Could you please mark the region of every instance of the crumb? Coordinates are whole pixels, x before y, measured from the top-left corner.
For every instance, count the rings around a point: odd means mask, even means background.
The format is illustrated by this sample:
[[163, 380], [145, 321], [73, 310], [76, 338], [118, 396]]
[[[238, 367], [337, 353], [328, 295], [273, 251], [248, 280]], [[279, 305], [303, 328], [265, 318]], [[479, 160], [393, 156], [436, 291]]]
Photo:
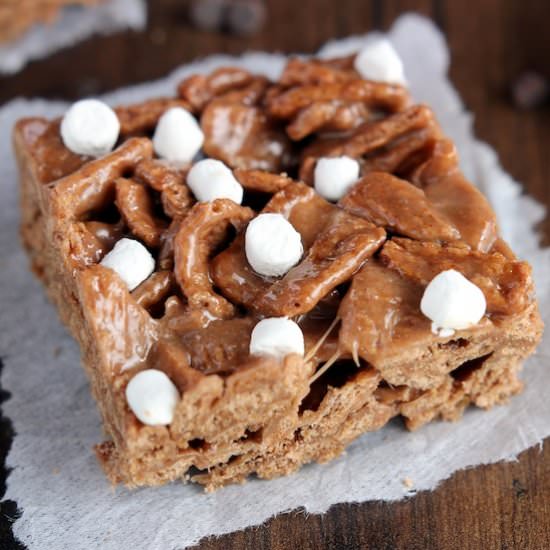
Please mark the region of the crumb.
[[414, 484], [413, 480], [409, 477], [407, 477], [402, 480], [403, 485], [408, 489], [412, 489], [414, 485]]
[[53, 354], [54, 358], [58, 358], [61, 355], [62, 351], [62, 347], [58, 346], [56, 346], [53, 351]]
[[52, 474], [57, 475], [60, 473], [60, 469], [57, 467], [56, 467], [52, 469]]

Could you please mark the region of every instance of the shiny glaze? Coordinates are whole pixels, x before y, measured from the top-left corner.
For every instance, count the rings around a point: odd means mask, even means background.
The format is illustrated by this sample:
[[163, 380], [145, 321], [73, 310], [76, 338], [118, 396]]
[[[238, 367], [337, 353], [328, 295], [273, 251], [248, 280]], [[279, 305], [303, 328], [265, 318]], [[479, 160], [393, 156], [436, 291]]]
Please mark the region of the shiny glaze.
[[346, 195], [339, 203], [345, 210], [357, 215], [363, 217], [393, 233], [420, 240], [428, 240], [455, 241], [460, 239], [460, 233], [435, 207], [427, 198], [423, 191], [408, 182], [386, 173], [380, 172], [372, 172], [363, 177]]
[[18, 127], [22, 129], [23, 137], [30, 147], [36, 173], [38, 180], [44, 184], [49, 183], [72, 173], [86, 163], [90, 158], [73, 153], [64, 146], [60, 134], [60, 118], [51, 121], [41, 118], [19, 120]]
[[277, 172], [282, 170], [290, 156], [290, 146], [289, 141], [284, 132], [280, 127], [269, 120], [260, 108], [219, 99], [211, 102], [206, 108], [201, 117], [201, 126], [205, 135], [204, 151], [208, 156], [220, 159], [233, 168], [261, 170]]
[[288, 272], [284, 277], [273, 284], [263, 293], [259, 294], [251, 305], [255, 311], [267, 316], [285, 316], [292, 317], [309, 312], [325, 296], [342, 283], [350, 279], [368, 257], [372, 256], [384, 241], [386, 235], [383, 229], [341, 210], [335, 210], [327, 225], [317, 238], [302, 261]]
[[162, 236], [168, 225], [164, 220], [159, 219], [155, 216], [153, 201], [150, 194], [145, 186], [135, 182], [126, 178], [118, 178], [115, 185], [116, 189], [116, 196], [115, 203], [123, 219], [130, 230], [138, 239], [142, 241], [150, 248], [158, 248], [161, 243]]
[[[263, 210], [265, 212], [283, 214], [300, 234], [302, 238], [302, 243], [306, 253], [314, 242], [318, 234], [322, 232], [336, 208], [324, 200], [309, 187], [303, 184], [295, 183], [285, 187], [274, 195]], [[262, 293], [267, 292], [276, 279], [257, 275], [247, 262], [244, 247], [244, 235], [238, 235], [231, 245], [212, 260], [210, 272], [213, 281], [223, 294], [233, 302], [251, 308], [257, 296]]]
[[446, 246], [435, 243], [421, 242], [396, 238], [384, 245], [380, 255], [381, 260], [390, 268], [397, 271], [410, 280], [425, 287], [436, 274], [447, 269], [456, 269], [482, 289], [487, 301], [488, 312], [503, 315], [513, 315], [522, 312], [532, 301], [530, 289], [532, 288], [531, 269], [528, 263], [509, 259], [497, 252], [486, 254], [471, 249], [463, 244], [455, 246], [451, 245]]
[[387, 352], [397, 352], [414, 342], [431, 337], [430, 321], [421, 314], [419, 307], [423, 287], [403, 277], [398, 273], [383, 266], [377, 261], [368, 261], [354, 277], [348, 292], [342, 301], [338, 314], [341, 321], [339, 339], [342, 349], [355, 357], [359, 356], [374, 365]]
[[209, 273], [209, 259], [214, 249], [225, 240], [228, 227], [232, 225], [238, 230], [243, 227], [253, 216], [253, 210], [240, 206], [228, 199], [218, 199], [212, 202], [195, 204], [181, 226], [175, 238], [174, 248], [175, 252], [175, 265], [174, 270], [176, 278], [192, 309], [205, 309], [213, 316], [217, 318], [231, 318], [235, 312], [233, 305], [223, 297], [214, 292]]
[[114, 272], [100, 265], [93, 265], [79, 273], [80, 302], [95, 340], [103, 343], [104, 363], [110, 370], [106, 374], [108, 378], [125, 370], [141, 365], [148, 359], [149, 353], [158, 336], [158, 323], [149, 316], [145, 309], [138, 305], [128, 292], [126, 285]]
[[448, 140], [442, 140], [437, 143], [432, 156], [420, 169], [415, 178], [423, 188], [429, 201], [441, 212], [459, 229], [462, 239], [473, 248], [482, 252], [489, 252], [498, 237], [496, 217], [487, 200], [478, 189], [466, 180], [460, 171], [455, 146]]
[[[408, 346], [433, 343], [429, 320], [420, 313], [419, 304], [424, 286], [438, 270], [455, 267], [483, 288], [489, 304], [489, 323], [524, 310], [533, 299], [530, 272], [498, 237], [494, 215], [483, 196], [461, 176], [453, 145], [444, 139], [431, 111], [423, 105], [410, 106], [406, 89], [360, 80], [353, 68], [353, 56], [336, 60], [290, 60], [278, 84], [239, 69], [222, 68], [209, 75], [194, 75], [179, 86], [180, 99], [163, 98], [116, 109], [122, 123], [122, 144], [105, 158], [93, 160], [70, 153], [59, 138], [59, 122], [32, 118], [17, 125], [29, 147], [36, 173], [48, 190], [54, 215], [75, 266], [82, 307], [96, 339], [101, 342], [113, 375], [127, 368], [148, 366], [165, 370], [182, 391], [205, 374], [227, 374], [251, 364], [248, 354], [249, 334], [258, 318], [269, 315], [293, 315], [304, 330], [307, 354], [331, 326], [332, 330], [311, 360], [319, 364], [336, 355], [374, 364]], [[184, 182], [189, 166], [175, 167], [153, 158], [151, 141], [127, 136], [148, 134], [166, 108], [177, 105], [187, 107], [198, 116], [206, 137], [204, 152], [237, 168], [235, 174], [248, 192], [273, 194], [263, 211], [283, 213], [300, 233], [304, 247], [304, 259], [280, 279], [259, 277], [248, 265], [244, 251], [244, 227], [256, 212], [227, 200], [198, 205]], [[296, 171], [295, 158], [301, 157], [300, 174], [309, 185], [317, 158], [344, 154], [359, 160], [364, 178], [338, 205], [329, 204], [307, 184], [295, 181], [280, 171]], [[122, 234], [142, 240], [156, 253], [157, 272], [130, 294], [113, 271], [95, 265]], [[122, 220], [117, 222], [102, 215], [115, 201]], [[386, 240], [385, 230], [410, 238]], [[229, 243], [231, 225], [237, 233]]]

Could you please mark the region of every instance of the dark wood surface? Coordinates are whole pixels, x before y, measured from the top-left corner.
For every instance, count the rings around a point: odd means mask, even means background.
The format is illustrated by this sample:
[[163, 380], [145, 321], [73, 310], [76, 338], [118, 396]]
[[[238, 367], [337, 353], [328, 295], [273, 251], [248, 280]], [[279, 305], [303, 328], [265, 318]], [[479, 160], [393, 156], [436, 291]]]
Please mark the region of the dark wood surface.
[[[387, 29], [400, 13], [413, 10], [429, 16], [445, 31], [452, 54], [451, 78], [475, 117], [476, 134], [495, 147], [505, 168], [539, 200], [550, 205], [550, 106], [531, 111], [518, 110], [510, 100], [509, 89], [513, 80], [524, 70], [535, 70], [550, 79], [550, 33], [547, 29], [550, 12], [549, 0], [446, 0], [269, 0], [269, 20], [263, 31], [252, 37], [240, 38], [224, 33], [202, 32], [191, 27], [186, 14], [186, 3], [178, 0], [155, 0], [149, 3], [149, 24], [143, 33], [126, 32], [108, 37], [92, 39], [31, 65], [15, 76], [0, 79], [0, 104], [18, 95], [72, 98], [160, 77], [179, 64], [215, 52], [239, 53], [248, 49], [313, 52], [327, 40], [377, 28]], [[416, 549], [550, 549], [550, 441], [541, 448], [533, 448], [523, 453], [517, 462], [480, 467], [456, 473], [433, 492], [424, 492], [404, 501], [390, 504], [375, 502], [336, 506], [323, 516], [307, 516], [300, 511], [278, 516], [264, 525], [201, 543], [200, 549]], [[3, 502], [0, 517], [0, 548], [18, 548], [9, 534], [9, 521], [16, 513], [16, 504]], [[8, 449], [11, 433], [8, 419], [0, 420], [0, 460]], [[540, 225], [546, 242], [550, 236], [550, 218]]]

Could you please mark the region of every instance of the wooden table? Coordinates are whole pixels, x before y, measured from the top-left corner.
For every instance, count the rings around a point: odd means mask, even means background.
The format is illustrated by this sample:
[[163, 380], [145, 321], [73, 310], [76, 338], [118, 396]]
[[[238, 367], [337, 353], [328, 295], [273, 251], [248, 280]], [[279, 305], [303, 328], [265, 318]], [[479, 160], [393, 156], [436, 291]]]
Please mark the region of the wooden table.
[[[547, 28], [550, 11], [548, 0], [478, 0], [474, 2], [458, 0], [269, 0], [269, 22], [262, 32], [251, 38], [240, 38], [221, 33], [206, 33], [193, 29], [187, 20], [185, 2], [174, 0], [151, 0], [148, 27], [143, 33], [128, 32], [104, 38], [93, 39], [32, 65], [13, 77], [0, 79], [0, 103], [18, 95], [72, 98], [160, 77], [181, 63], [215, 52], [237, 53], [250, 49], [291, 52], [313, 52], [327, 40], [377, 28], [387, 29], [399, 14], [412, 9], [433, 18], [447, 36], [452, 54], [451, 78], [475, 117], [476, 134], [496, 148], [506, 170], [521, 182], [539, 200], [550, 205], [550, 107], [520, 112], [509, 100], [509, 85], [522, 70], [535, 69], [550, 78], [550, 33]], [[326, 515], [306, 517], [301, 511], [278, 516], [261, 526], [200, 543], [200, 549], [393, 549], [550, 549], [550, 443], [523, 453], [517, 462], [481, 467], [456, 473], [435, 491], [417, 494], [414, 498], [391, 504], [375, 502], [336, 505]], [[19, 548], [10, 542], [8, 517], [16, 512], [14, 503], [3, 503], [0, 518], [0, 548]], [[10, 435], [9, 422], [5, 419], [0, 424], [3, 455], [8, 450]], [[550, 235], [550, 218], [540, 225], [547, 242]]]

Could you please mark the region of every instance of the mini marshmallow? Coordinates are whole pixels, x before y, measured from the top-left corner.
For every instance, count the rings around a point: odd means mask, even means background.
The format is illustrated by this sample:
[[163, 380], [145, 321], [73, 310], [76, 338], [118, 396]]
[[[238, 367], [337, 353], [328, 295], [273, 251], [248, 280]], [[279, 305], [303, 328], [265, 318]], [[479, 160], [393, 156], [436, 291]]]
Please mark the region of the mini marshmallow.
[[457, 271], [451, 269], [441, 272], [431, 280], [424, 292], [420, 306], [422, 313], [432, 321], [432, 331], [442, 337], [449, 337], [457, 330], [466, 329], [478, 323], [486, 312], [486, 300], [483, 291]]
[[249, 349], [251, 355], [267, 355], [276, 357], [281, 359], [290, 354], [304, 355], [304, 337], [301, 329], [294, 321], [284, 318], [266, 318], [257, 323], [252, 331]]
[[101, 260], [100, 264], [113, 270], [121, 277], [131, 291], [151, 275], [155, 267], [155, 260], [146, 248], [139, 242], [135, 240], [126, 238], [122, 238], [117, 242], [112, 250]]
[[63, 142], [68, 149], [77, 154], [98, 157], [108, 153], [112, 150], [119, 136], [120, 124], [116, 113], [107, 105], [101, 101], [94, 99], [87, 99], [75, 102], [65, 114], [61, 122], [60, 131]]
[[160, 118], [157, 124], [153, 138], [153, 145], [155, 153], [162, 158], [174, 162], [188, 162], [192, 160], [201, 148], [204, 141], [204, 135], [199, 125], [193, 115], [186, 110], [180, 107], [175, 107], [167, 110]]
[[364, 79], [402, 85], [406, 85], [406, 80], [402, 61], [391, 43], [386, 39], [378, 39], [369, 42], [357, 55], [354, 61], [354, 66], [357, 71]]
[[232, 199], [236, 204], [241, 204], [243, 197], [243, 187], [235, 178], [232, 171], [221, 161], [213, 159], [205, 159], [198, 162], [192, 167], [187, 176], [187, 184], [199, 202], [207, 202], [222, 198]]
[[168, 425], [172, 422], [175, 409], [180, 399], [180, 395], [175, 385], [164, 372], [154, 369], [148, 369], [138, 373], [131, 379], [126, 388], [126, 397], [128, 405], [137, 418], [144, 424], [154, 426]]
[[303, 253], [303, 248], [300, 235], [283, 215], [276, 213], [267, 213], [259, 215], [250, 222], [245, 233], [245, 251], [248, 262], [257, 273], [268, 276], [282, 276], [292, 267], [298, 263]]
[[337, 201], [344, 196], [349, 189], [359, 179], [360, 165], [356, 160], [347, 156], [341, 156], [339, 157], [324, 157], [319, 159], [316, 164], [314, 172], [314, 187], [318, 194], [330, 201]]

